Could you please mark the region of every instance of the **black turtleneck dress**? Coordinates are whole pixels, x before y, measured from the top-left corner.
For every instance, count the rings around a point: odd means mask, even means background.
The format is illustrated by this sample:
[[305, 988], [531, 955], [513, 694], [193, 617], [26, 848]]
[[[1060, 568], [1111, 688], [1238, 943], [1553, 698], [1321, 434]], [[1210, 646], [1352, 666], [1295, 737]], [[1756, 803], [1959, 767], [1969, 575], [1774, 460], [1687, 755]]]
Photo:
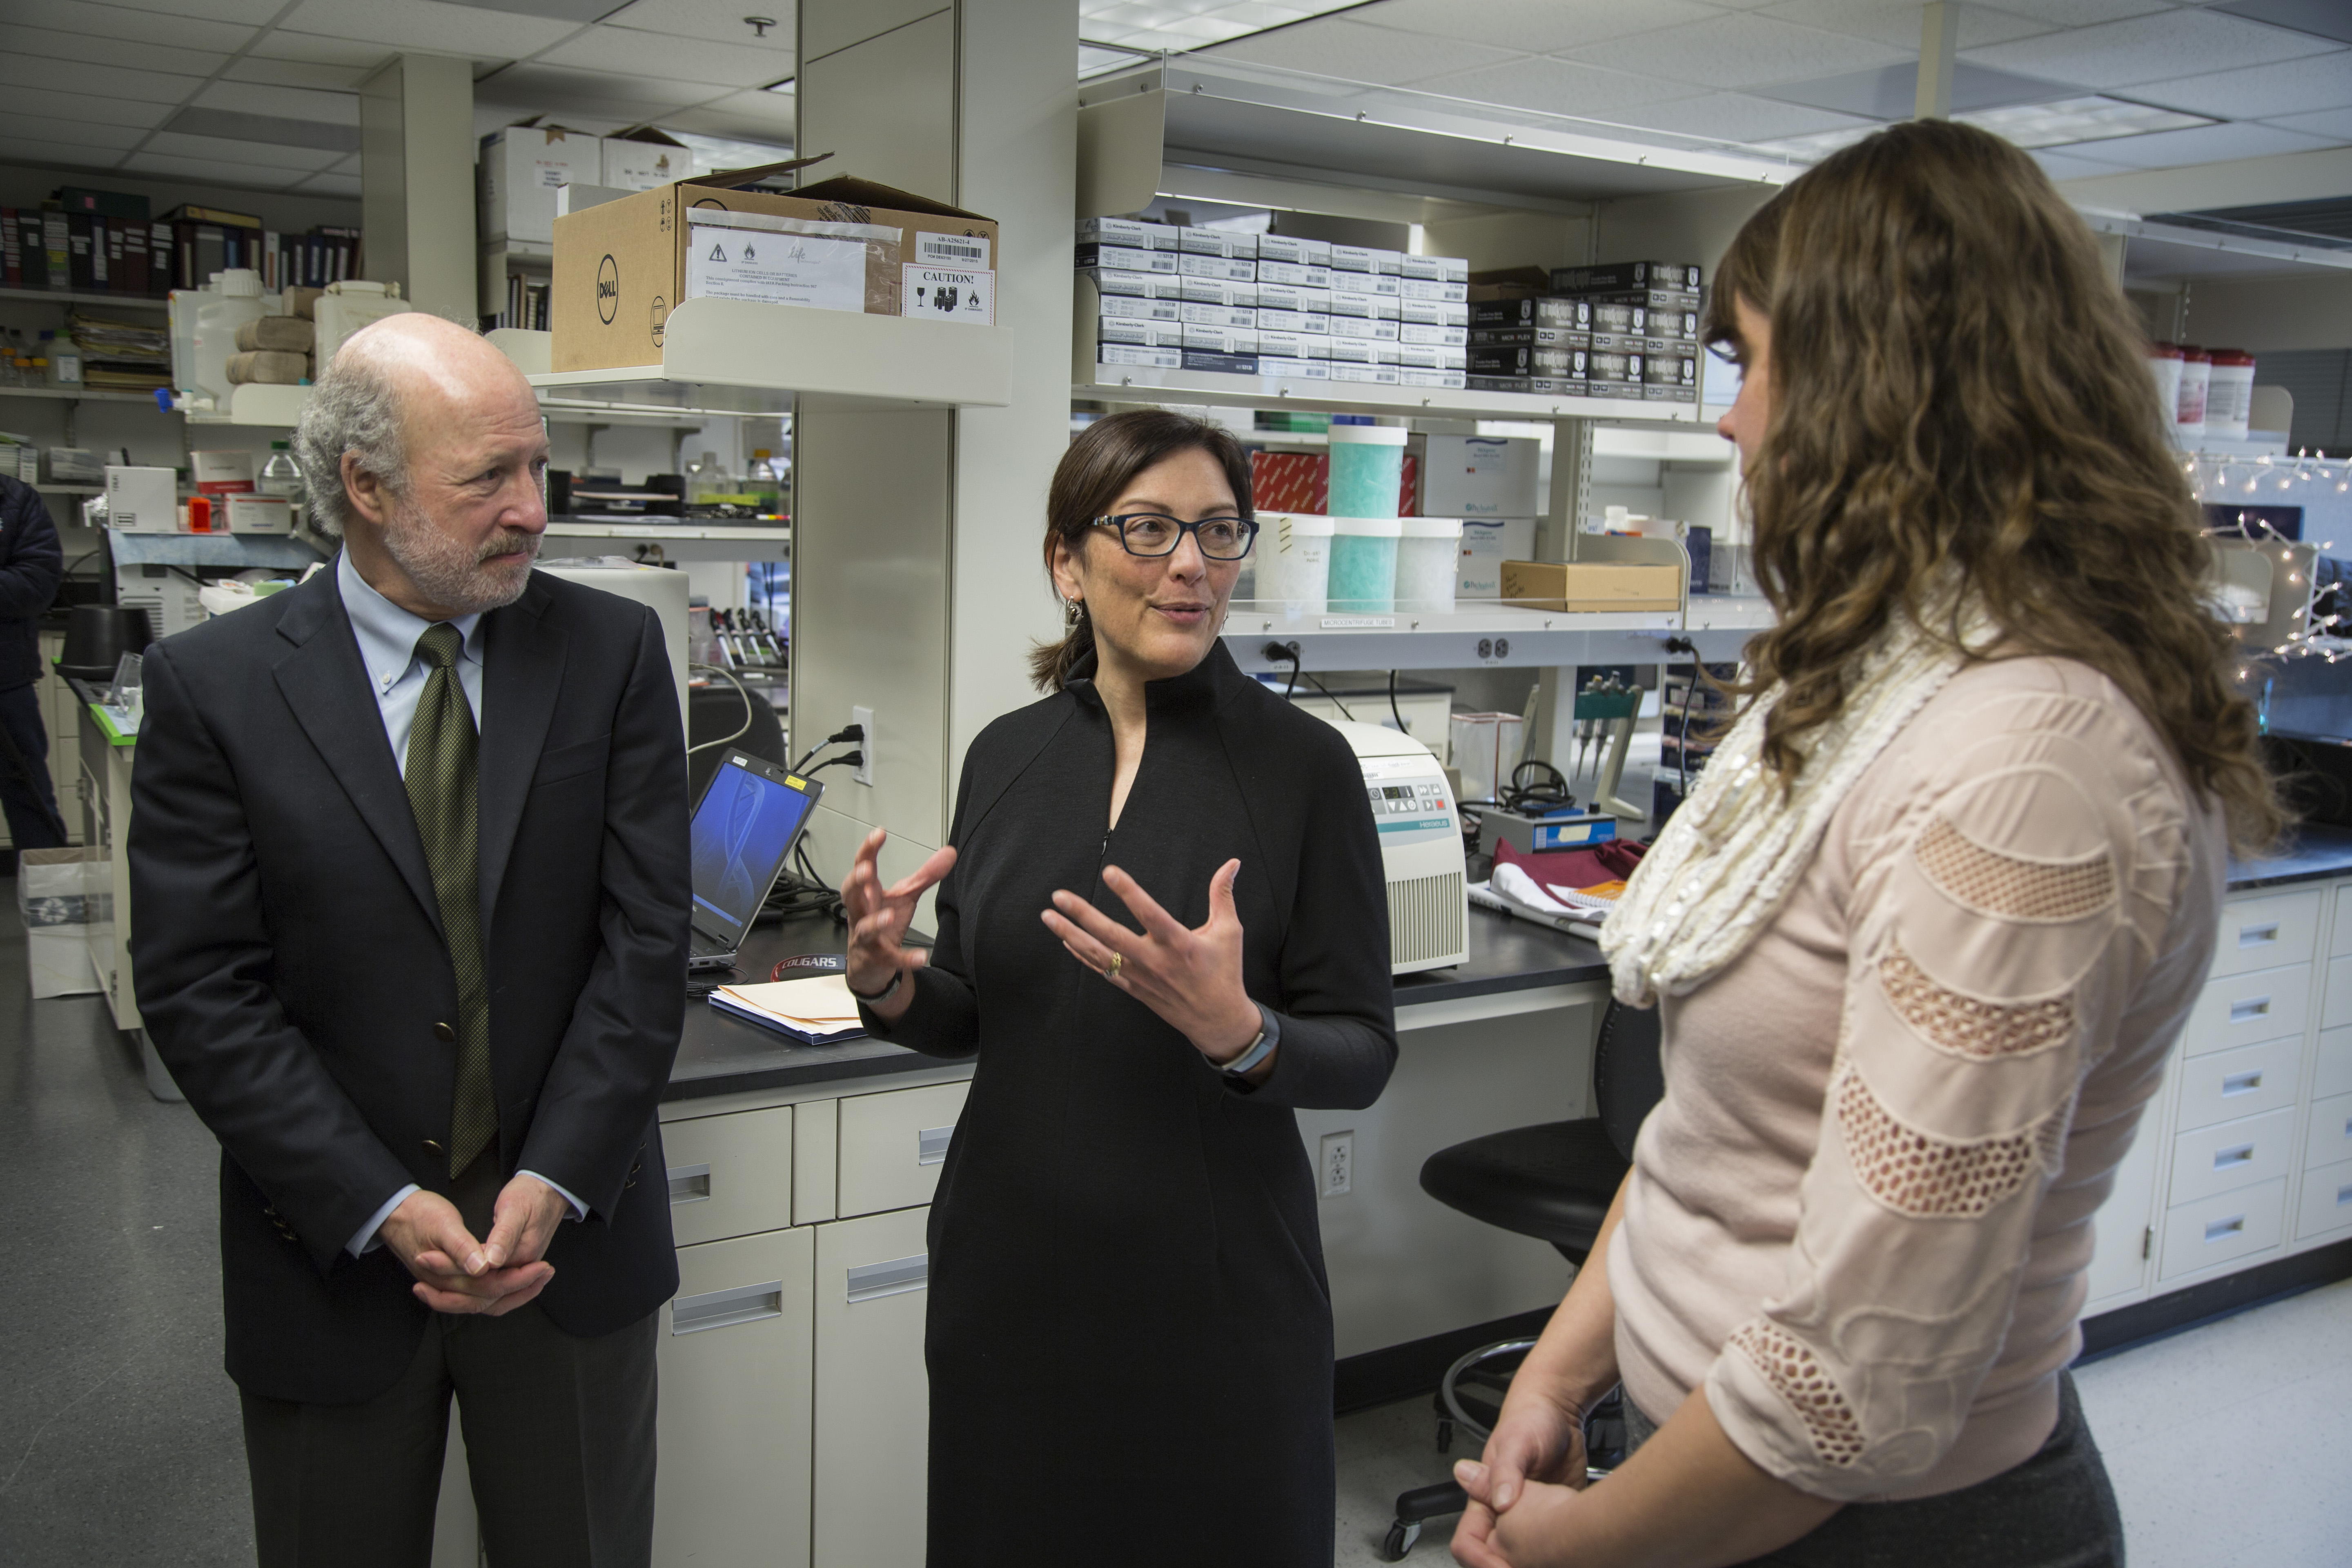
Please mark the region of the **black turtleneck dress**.
[[[975, 1058], [971, 1089], [943, 1168], [930, 1219], [929, 1568], [1076, 1564], [1328, 1568], [1333, 1551], [1332, 1330], [1312, 1176], [1293, 1110], [1366, 1107], [1382, 1090], [1396, 1058], [1383, 869], [1359, 767], [1342, 736], [1242, 675], [1219, 642], [1188, 675], [1149, 685], [1146, 748], [1117, 829], [1108, 830], [1115, 764], [1112, 729], [1086, 680], [992, 723], [969, 751], [950, 837], [961, 857], [937, 894], [938, 942], [897, 1026], [866, 1016], [873, 1035], [932, 1055]], [[1256, 1089], [1225, 1079], [1173, 1026], [1076, 961], [1039, 919], [1058, 888], [1138, 928], [1099, 872], [1118, 864], [1187, 927], [1205, 921], [1211, 874], [1235, 857], [1246, 992], [1280, 1016], [1281, 1044], [1271, 1078]]]

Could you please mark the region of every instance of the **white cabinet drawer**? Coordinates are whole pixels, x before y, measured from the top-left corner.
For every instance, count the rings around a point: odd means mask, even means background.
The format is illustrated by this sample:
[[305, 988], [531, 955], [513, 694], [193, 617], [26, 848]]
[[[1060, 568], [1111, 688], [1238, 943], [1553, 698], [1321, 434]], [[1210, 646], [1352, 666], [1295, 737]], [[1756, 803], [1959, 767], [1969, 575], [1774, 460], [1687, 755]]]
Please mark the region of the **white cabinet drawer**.
[[2330, 956], [2352, 955], [2352, 886], [2338, 888], [2336, 897], [2336, 915], [2329, 949]]
[[2315, 1074], [2312, 1092], [2315, 1098], [2326, 1098], [2336, 1094], [2352, 1092], [2352, 1027], [2323, 1030], [2317, 1037]]
[[2315, 1101], [2312, 1106], [2311, 1120], [2306, 1137], [2304, 1164], [2306, 1170], [2333, 1165], [2352, 1159], [2352, 1092]]
[[2302, 964], [2218, 978], [2208, 982], [2191, 1011], [2183, 1033], [2183, 1053], [2189, 1057], [2303, 1034], [2308, 1013], [2311, 964]]
[[2228, 900], [2223, 906], [2210, 975], [2219, 977], [2305, 962], [2314, 956], [2323, 896], [2319, 890], [2312, 890]]
[[2293, 1147], [2294, 1114], [2292, 1107], [2256, 1117], [2238, 1120], [2183, 1133], [2177, 1137], [2168, 1205], [2178, 1205], [2287, 1175], [2295, 1164]]
[[672, 1121], [663, 1127], [674, 1235], [680, 1247], [782, 1229], [792, 1225], [793, 1110], [787, 1107]]
[[2177, 1130], [2184, 1131], [2292, 1106], [2296, 1099], [2302, 1039], [2285, 1038], [2189, 1058], [2181, 1064]]
[[845, 1098], [839, 1101], [837, 1211], [842, 1218], [929, 1204], [950, 1136], [970, 1089], [967, 1082], [953, 1083]]
[[813, 1568], [922, 1568], [928, 1522], [922, 1502], [927, 1481], [928, 1399], [925, 1340], [928, 1297], [927, 1209], [917, 1208], [816, 1226], [816, 1336], [815, 1428], [825, 1436], [816, 1449], [814, 1467]]
[[2327, 968], [2327, 989], [2322, 1010], [2320, 1024], [2323, 1029], [2352, 1025], [2352, 956], [2331, 959]]
[[679, 1295], [661, 1310], [656, 1351], [659, 1384], [655, 1562], [665, 1563], [748, 1563], [803, 1568], [808, 1563], [814, 1436], [814, 1244], [812, 1230], [800, 1228], [679, 1248]]
[[2245, 1258], [2280, 1244], [2284, 1220], [2285, 1181], [2280, 1179], [2172, 1208], [2165, 1217], [2160, 1279], [2167, 1280]]
[[2313, 1170], [2305, 1173], [2295, 1233], [2298, 1240], [2352, 1226], [2352, 1161]]

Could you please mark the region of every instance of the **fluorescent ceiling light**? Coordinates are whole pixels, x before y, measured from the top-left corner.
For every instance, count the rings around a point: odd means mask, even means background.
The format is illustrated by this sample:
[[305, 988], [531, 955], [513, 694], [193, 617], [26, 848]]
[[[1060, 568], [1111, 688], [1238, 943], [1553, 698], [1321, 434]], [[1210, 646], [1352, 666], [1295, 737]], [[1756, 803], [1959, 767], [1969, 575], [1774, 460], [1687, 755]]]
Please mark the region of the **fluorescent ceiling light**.
[[2038, 104], [2000, 107], [1954, 115], [1954, 119], [1991, 132], [2024, 149], [2041, 149], [2219, 123], [2214, 118], [2097, 95]]
[[1156, 57], [1141, 51], [1080, 41], [1077, 58], [1077, 78], [1082, 80], [1141, 63]]
[[1083, 36], [1098, 43], [1129, 47], [1149, 51], [1196, 49], [1355, 6], [1363, 0], [1164, 0], [1153, 5], [1129, 0], [1080, 0]]

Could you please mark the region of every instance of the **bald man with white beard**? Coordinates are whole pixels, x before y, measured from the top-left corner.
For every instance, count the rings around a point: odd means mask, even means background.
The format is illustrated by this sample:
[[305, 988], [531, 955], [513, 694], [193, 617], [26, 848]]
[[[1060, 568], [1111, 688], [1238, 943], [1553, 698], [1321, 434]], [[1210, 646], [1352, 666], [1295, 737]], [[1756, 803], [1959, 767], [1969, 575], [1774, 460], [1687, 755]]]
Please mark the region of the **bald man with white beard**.
[[453, 1395], [490, 1561], [499, 1566], [649, 1563], [655, 1471], [654, 1314], [677, 1283], [656, 1114], [682, 1026], [689, 891], [683, 741], [666, 647], [654, 615], [636, 604], [535, 574], [548, 445], [533, 392], [512, 364], [469, 330], [409, 313], [355, 333], [319, 377], [297, 438], [319, 525], [344, 543], [331, 571], [151, 648], [130, 836], [133, 973], [147, 1030], [190, 1103], [218, 1139], [226, 1370], [240, 1389], [262, 1568], [425, 1568]]

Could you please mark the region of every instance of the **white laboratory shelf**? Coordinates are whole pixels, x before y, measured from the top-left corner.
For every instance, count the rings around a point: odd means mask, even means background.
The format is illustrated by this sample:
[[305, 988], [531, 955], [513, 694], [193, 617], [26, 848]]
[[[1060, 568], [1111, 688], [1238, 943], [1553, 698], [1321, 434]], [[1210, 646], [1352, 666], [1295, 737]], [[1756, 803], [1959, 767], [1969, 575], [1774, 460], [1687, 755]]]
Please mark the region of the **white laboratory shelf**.
[[695, 299], [681, 302], [665, 320], [662, 361], [659, 364], [562, 373], [547, 369], [550, 334], [501, 330], [489, 340], [520, 364], [535, 387], [560, 395], [572, 410], [600, 400], [633, 412], [788, 414], [797, 400], [877, 407], [1003, 406], [1011, 403], [1011, 330], [855, 312], [813, 310], [718, 299]]
[[212, 425], [290, 428], [299, 424], [311, 389], [309, 385], [250, 384], [234, 385], [227, 409], [185, 410], [185, 416], [191, 426]]
[[564, 521], [549, 523], [541, 551], [542, 559], [577, 559], [615, 554], [637, 555], [646, 547], [657, 547], [667, 562], [739, 562], [784, 560], [790, 556], [792, 531], [790, 525], [741, 525], [686, 523], [594, 522]]
[[698, 431], [715, 418], [751, 417], [737, 410], [665, 408], [656, 405], [631, 405], [593, 400], [542, 395], [539, 399], [542, 416], [551, 424], [570, 424], [600, 426], [633, 426]]
[[16, 396], [75, 402], [119, 402], [154, 405], [153, 394], [131, 392], [58, 387], [0, 387], [0, 396]]
[[116, 306], [161, 310], [169, 309], [165, 298], [95, 292], [57, 291], [44, 289], [0, 289], [0, 300], [34, 301], [64, 304], [81, 304]]
[[1712, 594], [1699, 594], [1689, 596], [1685, 624], [1691, 632], [1727, 630], [1745, 632], [1768, 628], [1776, 623], [1769, 602], [1760, 596]]
[[1247, 672], [1284, 672], [1291, 668], [1288, 658], [1267, 656], [1267, 644], [1297, 644], [1302, 670], [1472, 668], [1661, 662], [1663, 640], [1684, 630], [1681, 612], [1567, 614], [1502, 605], [1443, 612], [1369, 615], [1340, 613], [1291, 615], [1280, 602], [1235, 601], [1222, 636], [1236, 662]]

